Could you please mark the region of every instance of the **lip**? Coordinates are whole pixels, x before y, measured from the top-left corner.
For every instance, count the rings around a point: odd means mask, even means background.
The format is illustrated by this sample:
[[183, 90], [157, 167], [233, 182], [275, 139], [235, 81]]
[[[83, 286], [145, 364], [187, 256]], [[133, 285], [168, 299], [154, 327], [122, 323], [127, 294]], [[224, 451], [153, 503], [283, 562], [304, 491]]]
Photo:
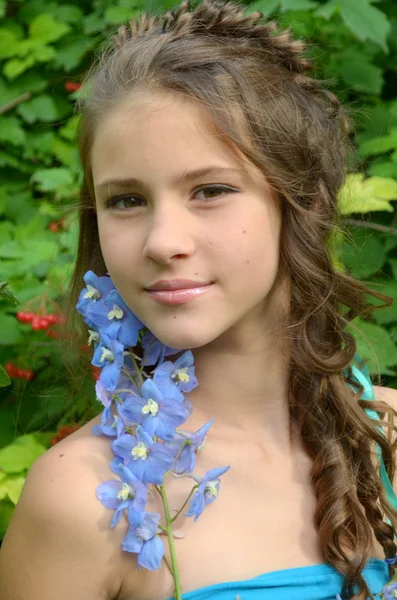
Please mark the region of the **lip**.
[[176, 290], [187, 289], [203, 287], [211, 284], [213, 282], [205, 281], [198, 281], [183, 279], [177, 279], [173, 280], [160, 280], [151, 286], [144, 289], [147, 291], [153, 291]]
[[162, 290], [145, 290], [146, 292], [153, 300], [163, 304], [172, 305], [177, 305], [186, 303], [203, 294], [212, 287], [212, 283], [211, 283], [200, 286], [186, 288]]

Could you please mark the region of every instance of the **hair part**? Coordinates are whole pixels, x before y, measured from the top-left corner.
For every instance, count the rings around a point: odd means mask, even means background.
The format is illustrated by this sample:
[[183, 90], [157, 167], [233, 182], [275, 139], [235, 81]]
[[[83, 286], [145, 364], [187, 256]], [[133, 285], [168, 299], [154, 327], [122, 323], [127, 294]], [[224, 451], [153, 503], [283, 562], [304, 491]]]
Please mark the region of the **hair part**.
[[[289, 339], [291, 364], [289, 386], [290, 417], [298, 426], [304, 444], [313, 461], [312, 479], [317, 499], [314, 521], [323, 558], [345, 576], [342, 597], [360, 600], [373, 597], [361, 573], [372, 551], [372, 532], [388, 557], [394, 556], [397, 513], [388, 503], [373, 456], [374, 444], [379, 444], [389, 477], [393, 478], [395, 467], [391, 437], [384, 436], [363, 409], [372, 408], [380, 415], [382, 426], [395, 433], [394, 417], [397, 413], [385, 403], [361, 400], [362, 388], [351, 377], [350, 366], [356, 354], [356, 340], [345, 328], [355, 317], [392, 304], [392, 299], [371, 289], [348, 274], [335, 270], [330, 249], [334, 231], [343, 231], [336, 197], [345, 177], [346, 154], [351, 150], [349, 142], [350, 121], [335, 95], [308, 74], [312, 67], [303, 41], [293, 39], [289, 31], [280, 31], [276, 22], [264, 22], [261, 12], [244, 15], [245, 7], [233, 1], [204, 0], [192, 11], [188, 1], [160, 16], [144, 14], [121, 27], [86, 75], [82, 88], [89, 90], [76, 105], [81, 117], [78, 136], [80, 157], [84, 175], [79, 206], [80, 228], [77, 259], [66, 306], [70, 328], [76, 329], [76, 304], [84, 273], [90, 269], [100, 276], [107, 272], [100, 247], [91, 169], [91, 152], [98, 124], [119, 106], [126, 105], [141, 94], [152, 96], [169, 93], [197, 102], [205, 108], [225, 140], [266, 176], [283, 210], [282, 234], [280, 244], [280, 268], [290, 281], [290, 308], [285, 329]], [[367, 303], [367, 294], [385, 303], [377, 308]], [[347, 382], [359, 389], [354, 393], [347, 387]], [[395, 566], [389, 565], [391, 577]], [[85, 325], [79, 331], [85, 336]]]

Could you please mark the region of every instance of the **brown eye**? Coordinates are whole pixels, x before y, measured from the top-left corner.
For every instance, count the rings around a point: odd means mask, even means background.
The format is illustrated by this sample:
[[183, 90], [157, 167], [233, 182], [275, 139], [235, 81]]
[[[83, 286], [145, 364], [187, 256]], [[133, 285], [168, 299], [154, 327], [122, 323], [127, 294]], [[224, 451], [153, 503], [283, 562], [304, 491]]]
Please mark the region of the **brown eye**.
[[122, 196], [118, 196], [110, 198], [107, 203], [107, 208], [114, 208], [117, 210], [126, 210], [137, 207], [142, 200], [141, 198], [130, 195], [126, 195]]
[[237, 191], [233, 189], [225, 186], [220, 186], [210, 185], [212, 186], [207, 186], [200, 189], [195, 192], [197, 194], [203, 192], [206, 194], [209, 194], [209, 197], [202, 199], [209, 202], [215, 199], [224, 194], [236, 192]]

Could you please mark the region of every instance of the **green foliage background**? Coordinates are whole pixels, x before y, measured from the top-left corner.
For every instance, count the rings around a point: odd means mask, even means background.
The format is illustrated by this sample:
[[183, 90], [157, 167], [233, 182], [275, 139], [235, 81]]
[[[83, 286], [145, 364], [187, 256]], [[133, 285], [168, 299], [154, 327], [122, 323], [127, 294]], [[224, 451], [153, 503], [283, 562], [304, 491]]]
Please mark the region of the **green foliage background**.
[[[76, 250], [77, 221], [73, 205], [77, 200], [81, 174], [75, 139], [78, 117], [73, 111], [75, 101], [81, 91], [67, 92], [71, 82], [78, 83], [94, 58], [94, 51], [120, 24], [138, 16], [142, 10], [153, 12], [174, 6], [174, 2], [155, 0], [149, 3], [138, 0], [22, 0], [12, 1], [0, 0], [0, 280], [0, 355], [0, 364], [12, 363], [35, 372], [35, 380], [9, 379], [4, 370], [0, 369], [0, 420], [0, 540], [3, 535], [31, 464], [50, 444], [50, 440], [61, 425], [85, 422], [100, 412], [100, 406], [95, 399], [93, 378], [87, 377], [77, 391], [65, 373], [59, 341], [16, 320], [16, 311], [57, 312], [62, 294], [67, 287]], [[329, 86], [349, 108], [355, 122], [357, 156], [351, 162], [351, 173], [340, 195], [340, 206], [351, 233], [349, 239], [336, 238], [334, 251], [335, 263], [392, 297], [397, 298], [397, 35], [397, 5], [394, 1], [358, 0], [260, 0], [247, 6], [247, 11], [260, 10], [313, 44], [311, 53], [317, 64], [317, 76], [328, 81]], [[359, 355], [368, 360], [369, 372], [383, 374], [384, 385], [397, 388], [397, 306], [396, 302], [392, 308], [379, 310], [368, 320], [356, 320]], [[17, 297], [18, 305], [12, 300], [12, 292]]]

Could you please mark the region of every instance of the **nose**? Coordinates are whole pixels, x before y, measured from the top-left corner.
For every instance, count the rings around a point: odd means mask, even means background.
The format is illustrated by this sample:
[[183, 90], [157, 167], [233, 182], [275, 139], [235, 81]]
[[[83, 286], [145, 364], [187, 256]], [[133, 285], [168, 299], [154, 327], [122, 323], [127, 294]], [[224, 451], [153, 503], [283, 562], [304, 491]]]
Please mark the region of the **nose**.
[[192, 216], [184, 206], [176, 206], [170, 202], [165, 202], [160, 207], [160, 202], [148, 218], [147, 232], [143, 252], [144, 256], [162, 264], [169, 264], [171, 260], [177, 258], [179, 259], [191, 256], [195, 250], [195, 246], [193, 230]]

